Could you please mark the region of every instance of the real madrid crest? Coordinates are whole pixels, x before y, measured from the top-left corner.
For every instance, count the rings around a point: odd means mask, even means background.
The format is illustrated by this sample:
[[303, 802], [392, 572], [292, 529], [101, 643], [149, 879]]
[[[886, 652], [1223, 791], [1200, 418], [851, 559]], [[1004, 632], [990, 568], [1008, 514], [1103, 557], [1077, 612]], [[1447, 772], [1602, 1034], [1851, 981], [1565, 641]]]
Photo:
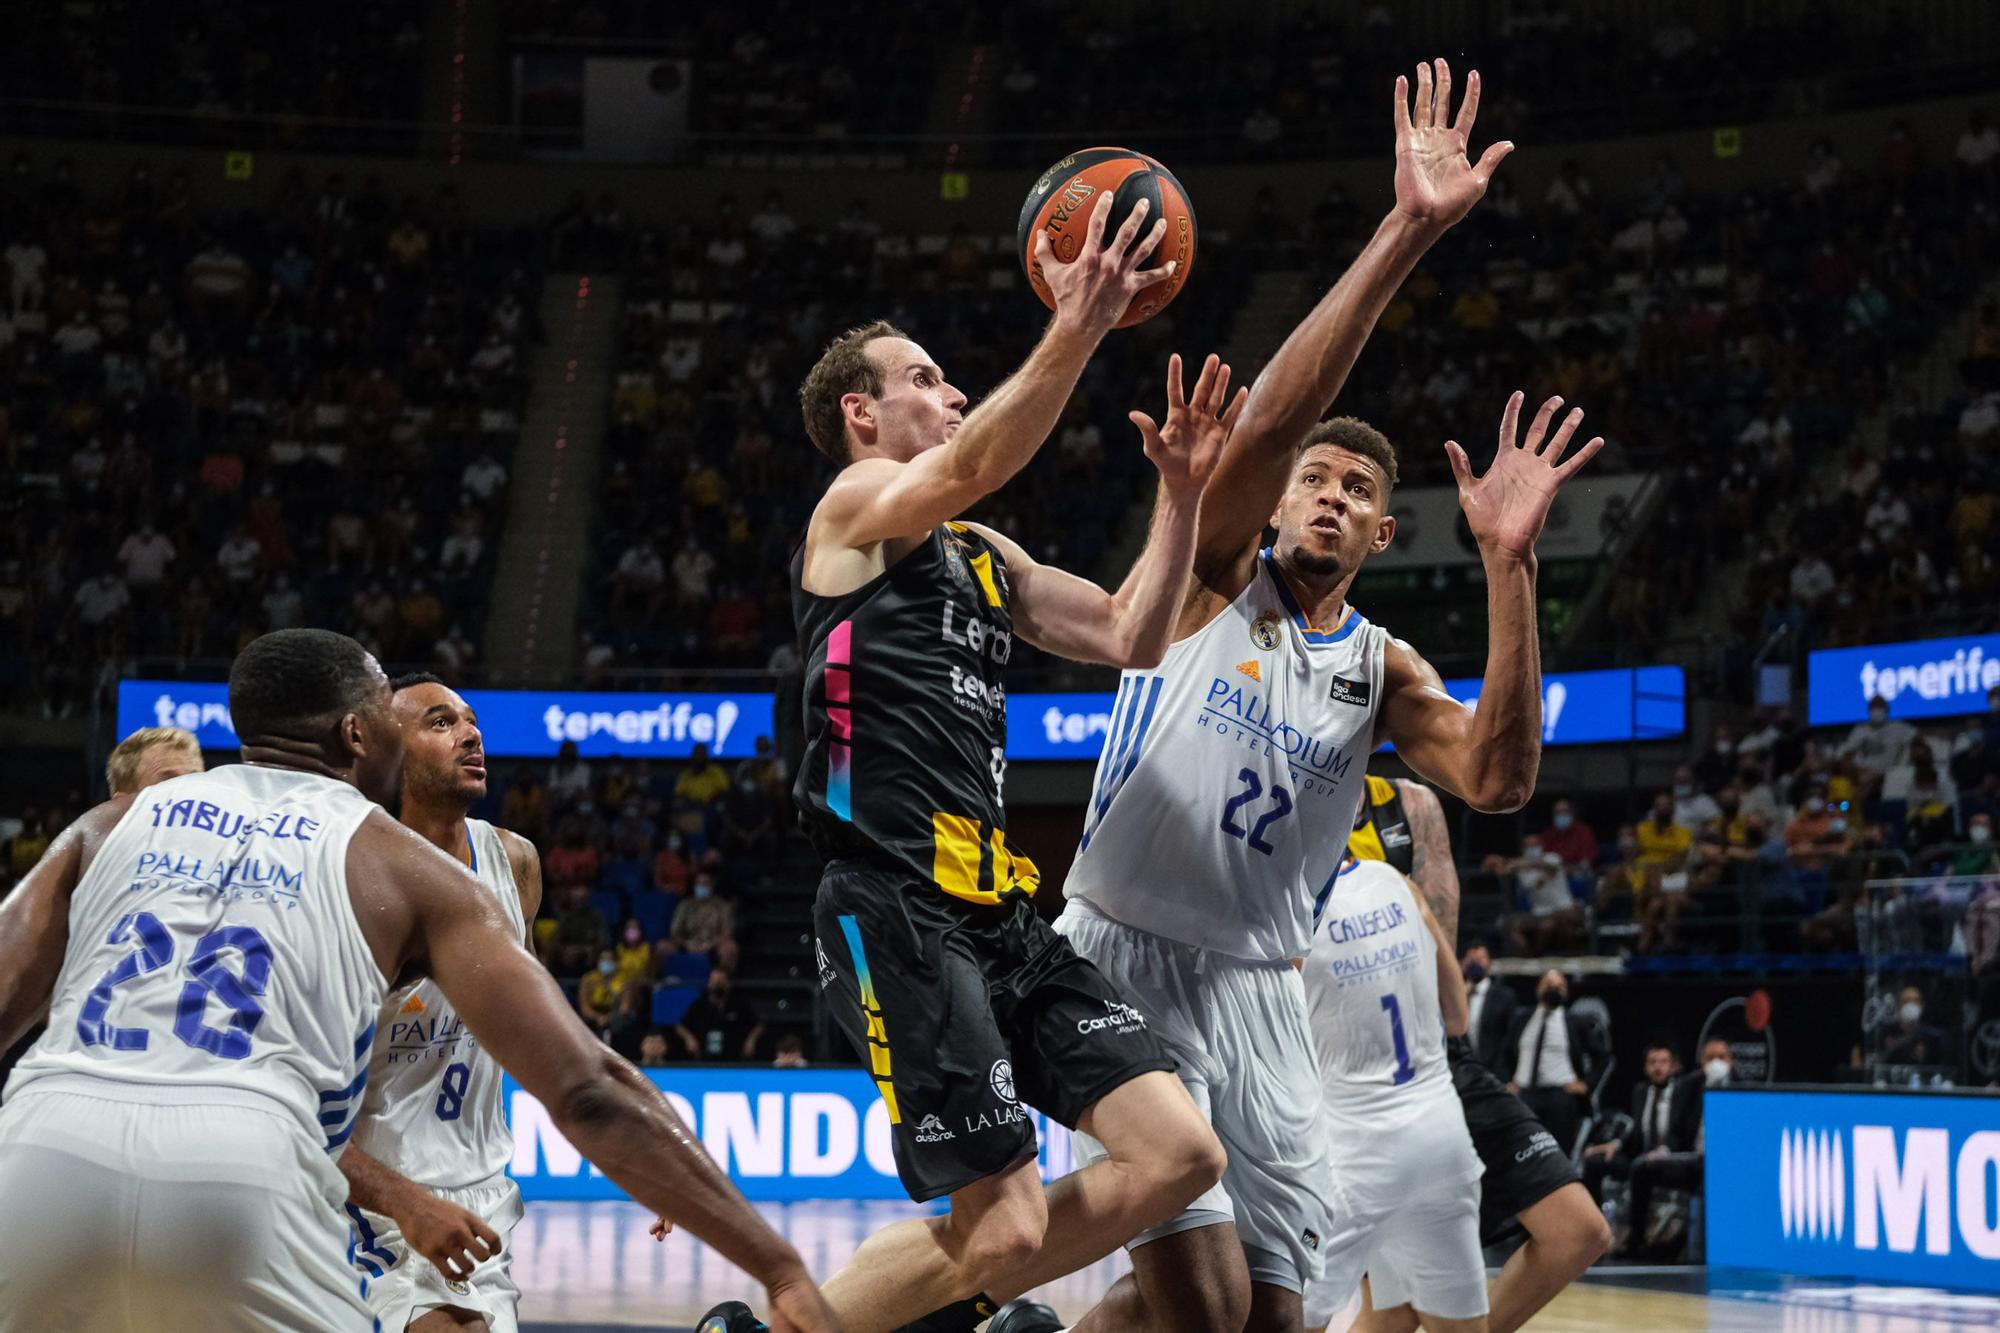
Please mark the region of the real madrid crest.
[[1254, 645], [1261, 650], [1272, 650], [1279, 646], [1281, 618], [1277, 611], [1266, 610], [1259, 613], [1251, 626], [1250, 635]]

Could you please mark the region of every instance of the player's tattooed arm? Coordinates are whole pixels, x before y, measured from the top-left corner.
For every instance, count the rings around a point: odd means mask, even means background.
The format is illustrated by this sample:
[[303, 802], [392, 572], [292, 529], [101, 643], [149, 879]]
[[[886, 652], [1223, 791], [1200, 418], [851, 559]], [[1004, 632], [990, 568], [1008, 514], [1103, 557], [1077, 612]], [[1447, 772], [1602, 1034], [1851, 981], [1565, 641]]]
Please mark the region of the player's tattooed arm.
[[37, 863], [0, 905], [0, 1053], [11, 1047], [46, 1015], [67, 949], [71, 896], [104, 840], [133, 802], [132, 796], [120, 796], [82, 815], [52, 841]]
[[1411, 877], [1443, 932], [1447, 948], [1456, 953], [1461, 886], [1451, 850], [1448, 828], [1439, 798], [1428, 786], [1399, 779], [1394, 782], [1401, 796], [1412, 839], [1413, 859]]
[[[1396, 204], [1346, 271], [1278, 350], [1255, 383], [1242, 426], [1231, 443], [1205, 498], [1196, 561], [1197, 576], [1215, 586], [1225, 604], [1247, 584], [1258, 540], [1285, 487], [1295, 447], [1335, 399], [1384, 309], [1434, 242], [1477, 203], [1512, 143], [1496, 142], [1474, 163], [1466, 152], [1480, 101], [1479, 74], [1472, 71], [1456, 118], [1451, 113], [1451, 70], [1444, 60], [1417, 68], [1414, 100], [1408, 79], [1397, 78], [1394, 99]], [[1217, 608], [1191, 598], [1179, 630], [1186, 635], [1212, 617]]]
[[1447, 1036], [1464, 1036], [1469, 1032], [1470, 1004], [1459, 963], [1456, 957], [1453, 944], [1426, 900], [1426, 895], [1419, 890], [1416, 895], [1420, 911], [1436, 943], [1436, 966], [1439, 989], [1440, 1014]]
[[350, 1203], [395, 1220], [409, 1245], [448, 1277], [460, 1281], [468, 1280], [477, 1264], [498, 1255], [503, 1247], [500, 1237], [474, 1212], [436, 1196], [351, 1143], [343, 1151], [339, 1165], [348, 1182]]

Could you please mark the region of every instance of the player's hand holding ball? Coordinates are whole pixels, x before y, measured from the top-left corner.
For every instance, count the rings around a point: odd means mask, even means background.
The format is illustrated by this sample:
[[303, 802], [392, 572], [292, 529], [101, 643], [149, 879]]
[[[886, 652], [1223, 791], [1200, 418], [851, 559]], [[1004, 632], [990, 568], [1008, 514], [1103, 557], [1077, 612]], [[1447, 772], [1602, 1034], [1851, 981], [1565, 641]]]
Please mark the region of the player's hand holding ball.
[[1216, 467], [1223, 445], [1241, 415], [1249, 390], [1241, 387], [1232, 401], [1228, 395], [1231, 371], [1214, 353], [1208, 356], [1198, 376], [1191, 398], [1184, 393], [1182, 360], [1177, 353], [1170, 357], [1167, 376], [1168, 409], [1164, 426], [1142, 411], [1129, 412], [1129, 418], [1141, 433], [1145, 454], [1161, 474], [1162, 482], [1170, 492], [1189, 498], [1198, 497]]
[[1139, 267], [1165, 234], [1165, 220], [1156, 220], [1141, 239], [1151, 206], [1142, 199], [1107, 244], [1106, 233], [1113, 198], [1105, 193], [1094, 202], [1076, 259], [1067, 263], [1059, 261], [1047, 232], [1038, 232], [1034, 242], [1033, 259], [1049, 292], [1057, 321], [1095, 338], [1114, 327], [1139, 292], [1174, 275], [1173, 261], [1152, 270]]
[[1479, 72], [1470, 73], [1465, 98], [1454, 121], [1451, 117], [1451, 74], [1447, 62], [1441, 59], [1417, 69], [1415, 102], [1413, 112], [1408, 79], [1399, 75], [1395, 87], [1396, 168], [1394, 185], [1397, 212], [1426, 227], [1442, 230], [1462, 219], [1484, 194], [1495, 170], [1515, 146], [1508, 140], [1490, 145], [1475, 165], [1468, 157], [1468, 144], [1480, 101]]

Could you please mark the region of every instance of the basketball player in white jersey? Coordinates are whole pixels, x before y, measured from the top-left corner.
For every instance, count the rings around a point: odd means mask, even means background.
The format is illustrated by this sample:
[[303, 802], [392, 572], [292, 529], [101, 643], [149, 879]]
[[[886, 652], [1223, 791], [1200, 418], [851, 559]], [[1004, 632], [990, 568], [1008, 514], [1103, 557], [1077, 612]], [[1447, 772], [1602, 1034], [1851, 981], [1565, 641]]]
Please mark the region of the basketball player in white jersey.
[[0, 908], [0, 1046], [46, 1013], [49, 1027], [12, 1074], [0, 1112], [0, 1333], [366, 1332], [375, 1324], [348, 1261], [347, 1183], [336, 1164], [362, 1102], [379, 1009], [390, 987], [429, 975], [480, 1046], [547, 1106], [564, 1134], [632, 1196], [703, 1238], [770, 1288], [776, 1329], [837, 1330], [796, 1252], [751, 1210], [649, 1081], [591, 1037], [519, 937], [519, 927], [491, 889], [373, 803], [397, 797], [404, 749], [385, 676], [359, 643], [322, 630], [283, 630], [255, 640], [231, 667], [230, 705], [246, 761], [108, 801], [73, 823]]
[[1488, 1301], [1480, 1234], [1478, 1181], [1482, 1170], [1462, 1113], [1445, 1052], [1445, 1035], [1463, 1036], [1470, 1010], [1452, 945], [1414, 885], [1389, 864], [1349, 858], [1340, 870], [1319, 917], [1301, 970], [1324, 1093], [1322, 1128], [1340, 1155], [1323, 1276], [1308, 1289], [1306, 1326], [1322, 1329], [1368, 1275], [1372, 1303], [1386, 1308], [1408, 1304], [1430, 1333], [1486, 1333]]
[[[1533, 549], [1558, 486], [1602, 446], [1600, 439], [1563, 458], [1582, 414], [1573, 412], [1550, 434], [1557, 400], [1545, 404], [1521, 439], [1518, 393], [1506, 404], [1495, 462], [1478, 478], [1457, 443], [1445, 445], [1489, 581], [1489, 659], [1477, 710], [1456, 703], [1426, 660], [1347, 605], [1347, 592], [1363, 560], [1392, 541], [1396, 453], [1382, 434], [1351, 418], [1320, 422], [1382, 309], [1429, 246], [1474, 205], [1510, 144], [1494, 144], [1474, 166], [1465, 152], [1480, 93], [1476, 72], [1453, 124], [1446, 64], [1418, 68], [1414, 114], [1406, 79], [1396, 80], [1396, 206], [1348, 272], [1292, 335], [1260, 377], [1205, 494], [1191, 583], [1166, 657], [1155, 671], [1126, 671], [1058, 926], [1165, 1038], [1230, 1157], [1225, 1179], [1178, 1217], [1132, 1242], [1133, 1269], [1077, 1329], [1298, 1330], [1324, 1227], [1328, 1144], [1315, 1130], [1319, 1085], [1300, 982], [1291, 965], [1308, 946], [1315, 899], [1332, 881], [1363, 790], [1367, 756], [1387, 738], [1411, 767], [1481, 810], [1514, 810], [1531, 794], [1539, 762], [1541, 698]], [[1009, 1333], [1054, 1325], [1010, 1323]]]
[[[385, 1332], [465, 1329], [511, 1333], [517, 1326], [518, 1289], [511, 1280], [507, 1238], [523, 1213], [519, 1187], [505, 1174], [513, 1145], [502, 1102], [501, 1069], [472, 1039], [433, 980], [423, 979], [392, 991], [383, 1005], [361, 1114], [340, 1166], [349, 1183], [348, 1213], [355, 1229], [354, 1265], [367, 1280], [367, 1300]], [[400, 821], [469, 869], [494, 894], [522, 945], [541, 900], [541, 864], [532, 842], [466, 814], [488, 791], [482, 737], [476, 716], [460, 695], [431, 674], [415, 674], [393, 681], [395, 713], [407, 744]]]

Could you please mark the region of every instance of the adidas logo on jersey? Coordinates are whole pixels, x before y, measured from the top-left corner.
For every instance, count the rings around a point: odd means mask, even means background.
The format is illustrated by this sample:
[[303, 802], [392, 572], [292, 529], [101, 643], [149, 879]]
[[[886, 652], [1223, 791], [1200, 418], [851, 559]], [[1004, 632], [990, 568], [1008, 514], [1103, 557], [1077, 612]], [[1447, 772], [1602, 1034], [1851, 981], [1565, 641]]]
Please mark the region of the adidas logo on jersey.
[[420, 995], [412, 994], [408, 1000], [401, 1008], [400, 1013], [409, 1014], [426, 1012], [427, 1007]]
[[1262, 683], [1261, 670], [1256, 660], [1252, 659], [1237, 664], [1235, 668], [1239, 673], [1258, 683]]
[[935, 1112], [927, 1115], [915, 1126], [915, 1138], [918, 1143], [937, 1143], [951, 1140], [956, 1137], [955, 1133], [947, 1128]]

